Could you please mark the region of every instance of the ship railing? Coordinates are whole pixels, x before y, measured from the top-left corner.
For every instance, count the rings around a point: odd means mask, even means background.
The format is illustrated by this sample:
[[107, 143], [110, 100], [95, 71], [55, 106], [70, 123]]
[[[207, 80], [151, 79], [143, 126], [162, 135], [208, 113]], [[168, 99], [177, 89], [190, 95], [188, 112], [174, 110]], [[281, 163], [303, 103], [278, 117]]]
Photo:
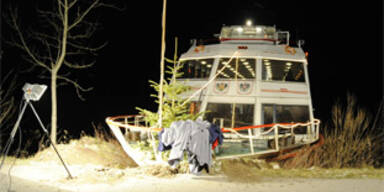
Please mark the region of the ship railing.
[[[255, 154], [253, 150], [253, 139], [270, 139], [274, 140], [274, 149], [267, 151], [270, 152], [276, 152], [280, 150], [279, 139], [290, 135], [294, 135], [294, 129], [307, 126], [307, 133], [303, 140], [302, 144], [309, 144], [314, 142], [319, 139], [319, 130], [320, 120], [314, 119], [313, 121], [305, 123], [284, 123], [261, 125], [240, 127], [236, 128], [222, 128], [222, 132], [228, 137], [226, 134], [230, 133], [240, 139], [249, 139], [251, 151], [251, 155]], [[161, 128], [149, 127], [147, 123], [144, 121], [144, 117], [140, 115], [123, 115], [106, 118], [106, 122], [121, 145], [124, 151], [140, 166], [157, 163], [155, 164], [163, 163], [156, 149], [153, 149], [156, 157], [156, 161], [148, 160], [143, 152], [130, 146], [129, 142], [127, 142], [126, 138], [129, 133], [143, 133], [147, 134], [147, 138], [151, 138], [152, 146], [155, 147], [154, 143], [155, 139], [152, 133], [161, 131]], [[263, 131], [259, 135], [252, 134], [252, 129], [256, 129], [259, 128], [270, 128]], [[287, 134], [280, 134], [278, 129], [287, 129], [291, 131]], [[248, 134], [241, 133], [240, 130], [248, 130]]]
[[[122, 116], [107, 117], [106, 122], [124, 150], [129, 157], [139, 166], [149, 165], [154, 164], [165, 164], [165, 162], [161, 159], [160, 155], [155, 148], [155, 141], [154, 137], [153, 132], [157, 132], [161, 130], [161, 129], [153, 127], [149, 127], [148, 124], [144, 121], [144, 117], [140, 115], [120, 115]], [[148, 155], [139, 149], [134, 149], [126, 139], [128, 135], [134, 133], [146, 134], [147, 138], [151, 138], [153, 150], [155, 154], [156, 161], [151, 160], [147, 157]]]
[[[257, 125], [247, 126], [235, 128], [221, 128], [225, 138], [233, 141], [234, 140], [239, 139], [241, 140], [248, 139], [250, 144], [250, 149], [251, 153], [254, 153], [253, 140], [260, 140], [258, 139], [266, 140], [270, 140], [274, 141], [273, 143], [275, 152], [280, 150], [281, 138], [293, 137], [297, 134], [293, 133], [295, 129], [303, 127], [307, 127], [307, 132], [301, 140], [300, 145], [308, 144], [313, 143], [319, 139], [319, 132], [320, 120], [316, 119], [310, 122], [302, 123], [278, 123], [261, 125]], [[221, 118], [215, 118], [214, 121], [215, 123], [218, 119], [220, 122], [220, 127], [224, 127], [223, 124], [224, 120]], [[256, 133], [252, 133], [251, 129], [264, 129], [263, 131]], [[279, 129], [284, 129], [289, 130], [289, 132], [279, 133]], [[248, 134], [241, 133], [240, 130], [248, 130]]]

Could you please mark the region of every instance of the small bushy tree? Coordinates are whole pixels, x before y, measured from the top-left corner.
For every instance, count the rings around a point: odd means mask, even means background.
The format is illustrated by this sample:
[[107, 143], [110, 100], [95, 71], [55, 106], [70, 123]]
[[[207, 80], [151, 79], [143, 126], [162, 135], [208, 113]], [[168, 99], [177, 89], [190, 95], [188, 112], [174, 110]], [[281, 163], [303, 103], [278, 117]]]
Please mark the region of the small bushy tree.
[[[182, 82], [175, 80], [183, 75], [183, 73], [179, 71], [182, 67], [181, 63], [180, 65], [175, 64], [172, 66], [167, 66], [166, 73], [172, 75], [172, 77], [163, 82], [163, 93], [165, 96], [163, 99], [162, 111], [163, 121], [162, 123], [165, 128], [170, 126], [170, 124], [174, 121], [192, 119], [190, 120], [194, 120], [199, 117], [202, 113], [193, 114], [189, 113], [189, 102], [185, 103], [186, 99], [182, 97], [182, 94], [190, 91], [190, 86], [186, 85]], [[145, 121], [152, 127], [156, 126], [159, 118], [159, 113], [136, 107], [136, 109], [140, 111], [140, 114], [144, 116]], [[151, 80], [149, 82], [151, 87], [153, 87], [157, 93], [159, 93], [160, 84]], [[150, 96], [156, 98], [156, 103], [159, 103], [158, 94], [153, 94]]]

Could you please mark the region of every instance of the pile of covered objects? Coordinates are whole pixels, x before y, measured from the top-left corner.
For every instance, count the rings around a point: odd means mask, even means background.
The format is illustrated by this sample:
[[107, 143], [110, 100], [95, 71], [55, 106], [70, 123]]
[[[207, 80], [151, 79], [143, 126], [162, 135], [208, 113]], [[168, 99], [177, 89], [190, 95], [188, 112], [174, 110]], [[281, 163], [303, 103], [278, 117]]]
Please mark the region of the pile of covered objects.
[[212, 150], [214, 150], [217, 145], [222, 145], [223, 135], [220, 129], [217, 125], [198, 119], [194, 121], [190, 120], [182, 121], [176, 121], [172, 123], [170, 127], [162, 130], [159, 135], [159, 146], [158, 150], [163, 151], [170, 150], [170, 154], [168, 160], [169, 165], [174, 168], [182, 161], [184, 156], [184, 152], [186, 152], [188, 157], [189, 169], [190, 173], [197, 175], [200, 175], [202, 170], [206, 170], [208, 172], [212, 162]]

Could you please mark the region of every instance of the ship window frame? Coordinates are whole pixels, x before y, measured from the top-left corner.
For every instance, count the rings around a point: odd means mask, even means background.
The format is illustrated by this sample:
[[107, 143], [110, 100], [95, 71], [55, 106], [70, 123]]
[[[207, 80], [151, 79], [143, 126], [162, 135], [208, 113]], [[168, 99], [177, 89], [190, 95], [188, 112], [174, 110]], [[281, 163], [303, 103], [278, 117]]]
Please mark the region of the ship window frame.
[[[305, 64], [305, 62], [303, 61], [292, 60], [286, 59], [266, 58], [261, 58], [261, 63], [260, 61], [261, 67], [260, 73], [261, 81], [264, 82], [274, 82], [293, 83], [306, 84], [307, 82]], [[270, 62], [277, 62], [279, 66], [280, 65], [283, 64], [284, 66], [284, 70], [288, 70], [288, 72], [294, 71], [291, 69], [294, 68], [298, 68], [295, 66], [297, 63], [302, 73], [301, 77], [299, 78], [303, 80], [296, 80], [275, 79], [267, 79], [268, 72], [267, 67], [267, 63], [271, 63], [268, 65], [270, 66], [274, 65]], [[282, 68], [280, 67], [275, 64], [275, 68], [278, 67]], [[294, 75], [290, 76], [293, 77]], [[298, 73], [295, 74], [298, 75]], [[287, 75], [289, 74], [284, 74]], [[272, 77], [273, 78], [273, 74]]]
[[[212, 57], [208, 57], [210, 58], [205, 58], [189, 59], [181, 60], [179, 61], [179, 65], [183, 65], [179, 71], [183, 73], [180, 78], [179, 76], [177, 79], [189, 79], [194, 80], [205, 79], [209, 79], [210, 75], [211, 75], [214, 64], [216, 58]], [[187, 74], [189, 70], [191, 70], [191, 74], [185, 75]], [[205, 71], [206, 72], [201, 72], [204, 67]], [[188, 66], [192, 66], [189, 69]], [[202, 62], [205, 61], [205, 63]]]
[[[287, 104], [276, 103], [264, 102], [266, 103], [261, 103], [260, 108], [261, 106], [261, 117], [260, 115], [261, 124], [290, 123], [304, 123], [311, 122], [311, 118], [312, 118], [310, 105], [306, 104], [291, 104], [293, 103]], [[286, 110], [288, 111], [287, 108], [295, 108], [293, 107], [301, 108], [299, 107], [306, 108], [308, 109], [302, 111], [302, 112], [306, 112], [307, 114], [301, 116], [307, 116], [307, 120], [303, 121], [294, 121], [280, 120], [288, 117], [283, 117], [282, 114], [277, 113], [278, 111], [283, 112]], [[296, 128], [294, 130], [295, 135], [296, 134], [307, 134], [307, 126], [300, 126]], [[265, 107], [272, 107], [272, 116], [268, 118], [271, 121], [266, 121], [265, 111]], [[291, 111], [290, 113], [291, 119], [299, 119], [298, 116], [293, 115]]]
[[[217, 75], [216, 79], [225, 80], [255, 80], [257, 77], [257, 58], [253, 57], [239, 57], [231, 59], [230, 57], [221, 57], [216, 59], [218, 59], [218, 66], [215, 72], [216, 76]], [[228, 66], [219, 74], [217, 73], [226, 65]], [[237, 73], [233, 71], [236, 71], [236, 62], [238, 62], [237, 71]], [[227, 61], [231, 60], [231, 63], [227, 65], [225, 62], [229, 62]], [[241, 73], [240, 70], [244, 72], [246, 73]]]
[[[226, 118], [230, 117], [230, 119], [226, 121], [224, 119], [224, 127], [229, 128], [233, 128], [254, 125], [256, 104], [254, 103], [246, 103], [238, 102], [234, 103], [216, 102], [208, 102], [205, 111], [207, 112], [204, 114], [204, 118], [208, 121], [213, 121], [214, 118], [220, 119], [221, 118]], [[214, 112], [215, 111], [210, 111], [210, 105], [217, 105], [218, 110]], [[219, 117], [215, 116], [213, 116], [213, 113], [221, 113]], [[248, 133], [248, 131], [247, 130], [243, 130], [239, 132], [243, 132]], [[235, 117], [235, 122], [232, 122], [233, 118], [234, 115]], [[223, 108], [227, 108], [225, 107], [230, 108], [227, 110], [223, 110]], [[248, 114], [247, 116], [241, 115], [243, 114]], [[234, 110], [235, 114], [231, 114]], [[235, 108], [233, 111], [233, 106], [235, 106]], [[223, 113], [224, 112], [229, 112], [227, 113]], [[218, 106], [221, 105], [221, 107]], [[243, 106], [245, 107], [240, 107]], [[220, 122], [215, 122], [218, 123]]]

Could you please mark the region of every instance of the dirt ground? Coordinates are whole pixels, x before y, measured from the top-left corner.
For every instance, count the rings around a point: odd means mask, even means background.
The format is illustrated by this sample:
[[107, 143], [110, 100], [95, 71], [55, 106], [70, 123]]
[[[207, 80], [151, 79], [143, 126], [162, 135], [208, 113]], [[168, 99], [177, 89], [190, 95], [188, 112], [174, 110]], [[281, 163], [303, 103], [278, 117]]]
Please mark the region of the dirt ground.
[[136, 167], [121, 150], [116, 143], [106, 142], [88, 137], [73, 141], [68, 144], [57, 146], [75, 179], [68, 179], [67, 173], [52, 149], [46, 149], [27, 159], [8, 160], [0, 172], [0, 192], [20, 192], [24, 191], [33, 192], [137, 192], [155, 191], [159, 192], [182, 191], [190, 192], [207, 191], [223, 192], [236, 191], [249, 192], [247, 191], [273, 192], [292, 191], [299, 192], [349, 191], [380, 192], [384, 191], [384, 177], [375, 177], [343, 179], [336, 179], [273, 177], [265, 174], [273, 171], [274, 169], [256, 168], [262, 164], [250, 160], [246, 161], [242, 160], [224, 161], [220, 164], [220, 171], [216, 163], [211, 169], [211, 173], [198, 176], [182, 173], [177, 173], [166, 166], [158, 165], [143, 167]]
[[[194, 176], [187, 174], [178, 174], [172, 177], [163, 177], [151, 176], [145, 173], [144, 169], [140, 168], [114, 169], [107, 169], [92, 165], [74, 166], [70, 166], [70, 170], [76, 179], [70, 180], [66, 179], [67, 175], [63, 167], [58, 164], [34, 163], [29, 165], [15, 165], [12, 169], [11, 173], [12, 177], [11, 186], [9, 187], [9, 177], [5, 171], [0, 172], [0, 192], [5, 192], [9, 190], [15, 192], [20, 192], [24, 191], [33, 192], [68, 192], [72, 191], [81, 192], [140, 192], [155, 191], [159, 192], [180, 191], [193, 192], [204, 191], [220, 191], [225, 192], [234, 191], [251, 192], [249, 191], [272, 192], [293, 191], [300, 192], [349, 191], [380, 192], [384, 191], [384, 180], [376, 179], [295, 179], [265, 178], [261, 177], [256, 180], [244, 182], [232, 178], [225, 175], [210, 175]], [[10, 167], [5, 167], [6, 171]]]

